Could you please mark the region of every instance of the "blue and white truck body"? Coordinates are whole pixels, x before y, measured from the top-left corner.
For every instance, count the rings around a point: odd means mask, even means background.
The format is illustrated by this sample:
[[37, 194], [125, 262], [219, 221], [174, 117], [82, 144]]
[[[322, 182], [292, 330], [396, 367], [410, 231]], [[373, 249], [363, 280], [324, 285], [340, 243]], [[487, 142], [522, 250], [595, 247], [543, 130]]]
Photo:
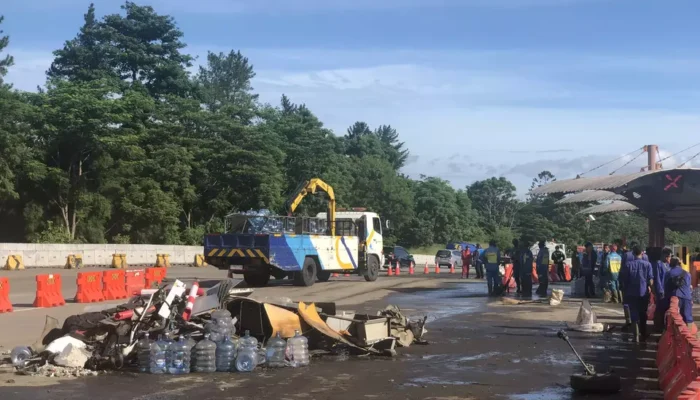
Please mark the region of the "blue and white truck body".
[[363, 274], [367, 280], [375, 280], [383, 260], [382, 224], [378, 215], [373, 212], [336, 212], [336, 236], [328, 234], [326, 213], [321, 213], [314, 217], [251, 216], [247, 215], [232, 216], [231, 227], [226, 233], [206, 235], [204, 241], [205, 262], [222, 269], [228, 269], [231, 274], [242, 273], [247, 282], [255, 286], [265, 286], [271, 275], [276, 278], [292, 277], [298, 284], [308, 286], [316, 280], [325, 281], [334, 273]]

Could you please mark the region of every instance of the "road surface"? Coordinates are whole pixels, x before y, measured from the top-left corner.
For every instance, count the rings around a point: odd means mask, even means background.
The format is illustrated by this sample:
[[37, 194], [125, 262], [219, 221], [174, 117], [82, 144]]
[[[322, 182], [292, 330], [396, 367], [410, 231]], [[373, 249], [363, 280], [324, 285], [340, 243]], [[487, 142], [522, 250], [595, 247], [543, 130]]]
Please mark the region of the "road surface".
[[[382, 277], [377, 282], [368, 283], [357, 277], [339, 278], [307, 288], [294, 287], [282, 282], [254, 292], [257, 299], [287, 297], [293, 300], [320, 301], [336, 301], [340, 308], [373, 313], [389, 304], [397, 304], [409, 315], [429, 315], [427, 345], [399, 349], [397, 358], [362, 358], [339, 355], [314, 358], [308, 368], [272, 370], [260, 369], [248, 374], [194, 374], [182, 377], [145, 375], [128, 372], [109, 373], [101, 376], [58, 381], [54, 378], [20, 377], [7, 372], [0, 374], [0, 398], [23, 399], [192, 399], [273, 399], [278, 400], [341, 399], [432, 399], [436, 400], [477, 399], [547, 400], [577, 398], [568, 387], [569, 375], [582, 369], [566, 344], [556, 337], [556, 331], [575, 319], [580, 303], [572, 299], [555, 308], [542, 304], [507, 306], [484, 295], [486, 288], [483, 281], [461, 280], [447, 274], [437, 276]], [[627, 341], [630, 337], [614, 328], [610, 333], [598, 334], [569, 333], [573, 343], [599, 371], [612, 367], [623, 375], [624, 392], [617, 399], [651, 399], [663, 397], [657, 389], [654, 364], [655, 344], [635, 345]], [[0, 316], [3, 327], [2, 342], [11, 345], [31, 336], [33, 341], [41, 328], [26, 327], [47, 313], [64, 317], [83, 308], [79, 305], [72, 304], [57, 309], [24, 311]], [[599, 321], [619, 325], [622, 319], [621, 307], [596, 305]], [[175, 269], [169, 270], [168, 276], [211, 278], [222, 275], [218, 270]], [[16, 295], [21, 299], [23, 288]]]

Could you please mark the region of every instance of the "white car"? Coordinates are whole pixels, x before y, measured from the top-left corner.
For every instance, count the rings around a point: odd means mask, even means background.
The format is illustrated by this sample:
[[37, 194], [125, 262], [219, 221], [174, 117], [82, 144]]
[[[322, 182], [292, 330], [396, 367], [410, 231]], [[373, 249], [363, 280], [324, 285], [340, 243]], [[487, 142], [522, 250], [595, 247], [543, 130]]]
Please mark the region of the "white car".
[[462, 268], [462, 259], [460, 250], [454, 250], [444, 249], [437, 252], [435, 258], [435, 265], [438, 265], [440, 267], [444, 266], [449, 267], [453, 264], [455, 268]]

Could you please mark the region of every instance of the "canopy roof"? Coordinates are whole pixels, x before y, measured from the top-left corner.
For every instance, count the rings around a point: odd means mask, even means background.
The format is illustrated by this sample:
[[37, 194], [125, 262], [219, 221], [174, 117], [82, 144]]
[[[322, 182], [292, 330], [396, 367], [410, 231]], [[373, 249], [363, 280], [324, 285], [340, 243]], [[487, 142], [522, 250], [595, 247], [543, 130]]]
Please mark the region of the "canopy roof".
[[[700, 169], [674, 169], [647, 171], [624, 175], [613, 175], [590, 178], [580, 178], [558, 181], [533, 189], [532, 194], [581, 193], [569, 197], [579, 196], [579, 199], [591, 196], [591, 201], [601, 201], [595, 197], [603, 194], [584, 194], [588, 191], [606, 191], [623, 197], [625, 202], [637, 207], [638, 211], [648, 217], [658, 218], [669, 228], [680, 232], [692, 230], [700, 230]], [[625, 206], [613, 203], [594, 206], [593, 210], [610, 210], [604, 212], [611, 212], [616, 208]], [[615, 200], [620, 198], [615, 197], [603, 200]]]
[[581, 214], [602, 214], [614, 212], [635, 211], [639, 209], [632, 204], [624, 201], [614, 201], [609, 203], [596, 205], [585, 209], [579, 212]]
[[573, 194], [568, 196], [556, 202], [556, 204], [570, 204], [577, 203], [598, 201], [621, 200], [625, 200], [626, 198], [613, 192], [600, 190], [591, 190]]

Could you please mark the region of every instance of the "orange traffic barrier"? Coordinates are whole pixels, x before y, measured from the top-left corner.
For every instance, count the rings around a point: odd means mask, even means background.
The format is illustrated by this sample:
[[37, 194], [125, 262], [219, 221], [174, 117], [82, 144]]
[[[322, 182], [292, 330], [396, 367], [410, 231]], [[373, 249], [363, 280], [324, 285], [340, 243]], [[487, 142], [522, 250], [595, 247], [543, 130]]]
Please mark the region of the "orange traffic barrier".
[[502, 283], [503, 287], [507, 289], [508, 293], [511, 288], [516, 288], [516, 283], [513, 277], [514, 276], [513, 265], [514, 264], [507, 264], [505, 267], [505, 271], [504, 275], [502, 279]]
[[666, 330], [657, 344], [656, 364], [659, 372], [659, 386], [664, 392], [664, 399], [700, 399], [700, 375], [698, 371], [700, 364], [700, 343], [688, 328], [679, 312], [679, 299], [673, 296], [670, 300], [670, 306], [665, 315], [666, 321]]
[[37, 287], [35, 299], [32, 306], [43, 308], [60, 306], [65, 305], [65, 300], [63, 297], [61, 287], [61, 278], [60, 274], [42, 274], [36, 276]]
[[424, 267], [424, 274], [429, 274], [429, 268], [427, 260]]
[[415, 273], [414, 263], [412, 260], [409, 265], [409, 275], [414, 275]]
[[566, 263], [564, 268], [565, 272], [565, 278], [567, 282], [570, 282], [572, 280], [571, 267], [567, 264]]
[[157, 288], [158, 286], [163, 280], [166, 276], [167, 270], [164, 268], [155, 267], [146, 269], [145, 284], [145, 289], [153, 288]]
[[0, 313], [12, 312], [13, 308], [12, 304], [9, 299], [9, 294], [10, 288], [9, 279], [6, 277], [0, 277]]
[[454, 263], [451, 263], [450, 268], [450, 272], [448, 273], [452, 274], [455, 274], [455, 268]]
[[137, 270], [127, 270], [125, 273], [125, 290], [128, 296], [133, 296], [140, 295], [141, 290], [145, 288], [145, 270], [141, 269]]
[[124, 299], [128, 297], [125, 287], [125, 270], [111, 270], [103, 272], [103, 293], [105, 300], [109, 300]]
[[102, 289], [102, 277], [100, 272], [84, 272], [82, 273], [78, 273], [77, 278], [77, 291], [75, 297], [75, 301], [78, 303], [90, 303], [103, 301], [105, 300]]
[[396, 263], [395, 271], [395, 275], [398, 276], [400, 275], [400, 264], [398, 260]]

